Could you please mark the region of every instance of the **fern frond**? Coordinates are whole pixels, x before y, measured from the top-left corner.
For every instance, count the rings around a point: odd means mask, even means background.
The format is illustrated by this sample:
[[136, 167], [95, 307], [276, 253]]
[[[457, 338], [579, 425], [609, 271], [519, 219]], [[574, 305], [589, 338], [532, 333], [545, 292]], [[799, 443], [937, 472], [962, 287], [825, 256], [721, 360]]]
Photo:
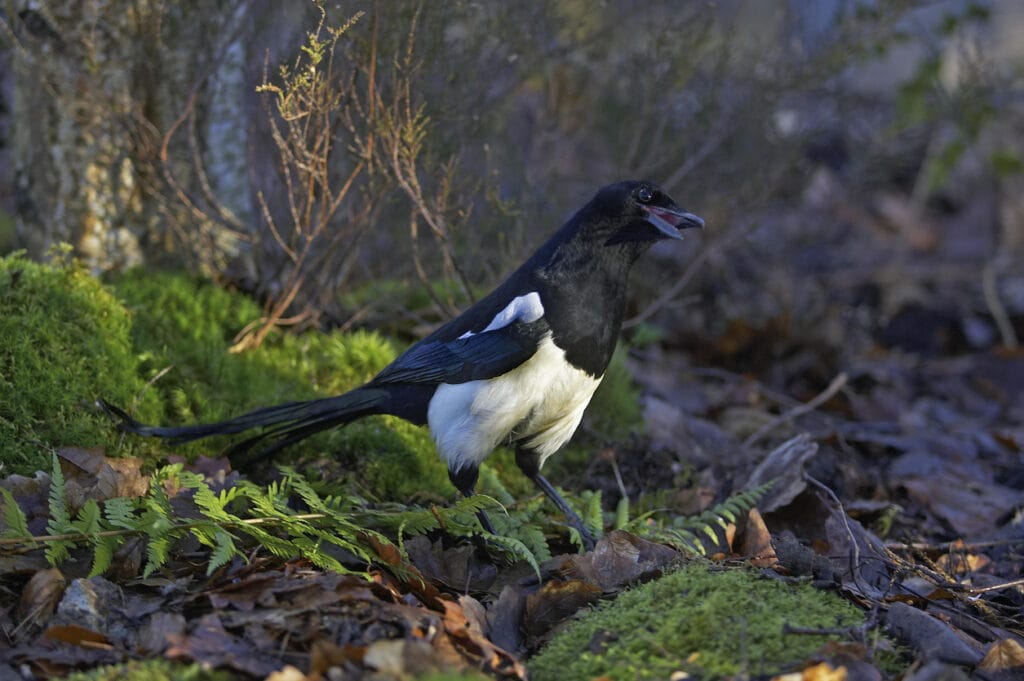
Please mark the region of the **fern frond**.
[[[70, 515], [67, 509], [65, 498], [65, 482], [57, 454], [53, 452], [52, 460], [51, 482], [49, 492], [49, 518], [47, 524], [47, 528], [50, 533], [56, 535], [66, 534], [72, 531]], [[64, 560], [68, 557], [72, 542], [68, 541], [53, 541], [48, 544], [45, 550], [45, 555], [50, 565], [55, 565]]]
[[31, 533], [28, 528], [27, 523], [27, 518], [23, 510], [19, 506], [14, 498], [13, 494], [5, 488], [0, 488], [0, 494], [3, 498], [3, 514], [4, 530], [2, 536], [14, 538], [26, 538], [31, 537]]
[[751, 510], [769, 491], [774, 481], [770, 481], [758, 487], [738, 493], [695, 516], [686, 518], [676, 518], [671, 526], [664, 526], [650, 522], [652, 514], [646, 514], [627, 524], [626, 529], [646, 538], [667, 544], [680, 551], [694, 555], [707, 555], [708, 547], [717, 547], [721, 541], [720, 533], [725, 531], [729, 526]]
[[130, 530], [136, 530], [138, 521], [135, 515], [136, 504], [132, 499], [122, 498], [113, 498], [103, 502], [104, 515], [108, 524], [112, 527]]
[[207, 576], [211, 575], [218, 569], [229, 562], [233, 558], [240, 553], [236, 547], [234, 537], [222, 528], [218, 528], [214, 533], [213, 548], [206, 572]]
[[113, 536], [108, 536], [104, 537], [95, 537], [93, 541], [93, 562], [90, 570], [89, 577], [99, 576], [107, 571], [111, 564], [115, 553], [117, 549], [123, 542], [123, 537]]
[[485, 534], [484, 536], [488, 545], [496, 548], [505, 553], [513, 560], [517, 559], [527, 562], [534, 571], [539, 579], [541, 575], [540, 565], [535, 556], [523, 542], [516, 538], [502, 535]]
[[148, 577], [156, 570], [163, 566], [168, 560], [171, 543], [171, 538], [168, 533], [162, 535], [149, 537], [147, 545], [147, 561], [143, 571], [143, 577]]

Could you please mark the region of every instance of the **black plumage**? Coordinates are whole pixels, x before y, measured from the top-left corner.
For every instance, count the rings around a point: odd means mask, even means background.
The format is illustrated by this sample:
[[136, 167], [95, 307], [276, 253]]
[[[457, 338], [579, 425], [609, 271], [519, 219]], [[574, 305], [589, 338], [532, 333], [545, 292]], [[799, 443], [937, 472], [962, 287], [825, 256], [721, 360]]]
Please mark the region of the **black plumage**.
[[[117, 407], [104, 403], [105, 408], [120, 419], [122, 430], [184, 442], [215, 435], [240, 433], [258, 427], [263, 430], [230, 448], [235, 455], [253, 451], [265, 456], [308, 436], [372, 414], [390, 414], [429, 427], [454, 485], [465, 495], [473, 494], [480, 463], [500, 444], [514, 445], [517, 464], [561, 509], [589, 546], [594, 544], [591, 533], [540, 472], [543, 461], [571, 437], [613, 354], [624, 315], [628, 274], [635, 260], [657, 240], [680, 239], [680, 229], [703, 226], [703, 220], [684, 211], [652, 182], [627, 181], [605, 187], [493, 292], [404, 352], [367, 384], [340, 396], [258, 409], [219, 423], [174, 427], [148, 426], [135, 421]], [[490, 521], [481, 513], [481, 523], [490, 531]]]

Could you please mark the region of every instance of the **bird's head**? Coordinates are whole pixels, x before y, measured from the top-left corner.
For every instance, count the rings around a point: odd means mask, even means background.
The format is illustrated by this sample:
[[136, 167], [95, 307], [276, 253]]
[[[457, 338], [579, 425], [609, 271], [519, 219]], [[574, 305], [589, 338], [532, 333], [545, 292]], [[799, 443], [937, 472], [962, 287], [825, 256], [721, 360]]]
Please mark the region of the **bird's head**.
[[655, 242], [666, 239], [683, 239], [681, 231], [690, 228], [703, 228], [704, 220], [684, 210], [655, 183], [648, 181], [625, 181], [603, 187], [587, 205], [582, 208], [572, 221], [577, 243], [587, 243], [589, 247], [621, 254], [631, 261]]

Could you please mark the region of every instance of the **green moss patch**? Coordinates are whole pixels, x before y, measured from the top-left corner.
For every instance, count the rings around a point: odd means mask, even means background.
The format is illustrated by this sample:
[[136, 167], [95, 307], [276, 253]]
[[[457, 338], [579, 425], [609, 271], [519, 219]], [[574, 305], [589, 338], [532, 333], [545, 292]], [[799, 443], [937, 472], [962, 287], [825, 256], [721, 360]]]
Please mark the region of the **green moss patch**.
[[705, 565], [693, 564], [662, 578], [622, 594], [616, 600], [590, 612], [559, 634], [528, 664], [534, 681], [606, 677], [615, 680], [666, 679], [679, 670], [698, 678], [715, 678], [740, 674], [773, 674], [806, 660], [833, 636], [784, 634], [784, 624], [813, 629], [854, 626], [863, 620], [861, 611], [835, 594], [819, 591], [806, 584], [790, 584], [766, 578], [745, 569], [711, 571]]
[[230, 681], [236, 677], [224, 671], [208, 670], [197, 664], [177, 664], [161, 659], [148, 660], [100, 667], [84, 672], [73, 673], [64, 678], [68, 681]]
[[[0, 260], [0, 458], [7, 472], [27, 473], [49, 467], [51, 448], [62, 446], [96, 447], [114, 439], [109, 422], [90, 406], [98, 395], [122, 404], [132, 404], [145, 384], [136, 371], [137, 361], [132, 345], [130, 317], [118, 300], [83, 269], [69, 262], [58, 262], [51, 266], [35, 263], [16, 253]], [[144, 395], [136, 406], [141, 418], [152, 418], [159, 413], [156, 395]]]
[[[256, 350], [234, 355], [227, 350], [236, 334], [262, 312], [256, 303], [245, 296], [185, 275], [134, 271], [115, 280], [114, 288], [133, 314], [132, 338], [139, 353], [144, 353], [143, 376], [150, 377], [172, 366], [153, 386], [165, 403], [164, 423], [186, 423], [221, 420], [257, 407], [339, 394], [365, 383], [397, 356], [396, 346], [376, 332], [273, 334]], [[427, 488], [448, 497], [455, 494], [426, 430], [397, 419], [380, 417], [361, 420], [298, 443], [281, 456], [283, 460], [296, 455], [338, 457], [347, 468], [360, 470], [359, 484], [369, 496], [392, 499], [407, 499]], [[217, 451], [216, 440], [194, 443], [181, 448], [186, 453]]]

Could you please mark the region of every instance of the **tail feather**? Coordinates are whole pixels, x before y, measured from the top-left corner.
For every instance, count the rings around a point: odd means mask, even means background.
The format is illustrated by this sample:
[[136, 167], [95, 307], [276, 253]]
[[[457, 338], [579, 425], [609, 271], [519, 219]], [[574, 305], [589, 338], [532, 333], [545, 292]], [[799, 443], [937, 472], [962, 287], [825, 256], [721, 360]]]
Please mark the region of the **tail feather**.
[[97, 404], [118, 422], [118, 429], [140, 435], [164, 438], [176, 445], [215, 435], [235, 434], [263, 426], [264, 431], [231, 447], [229, 454], [242, 454], [262, 443], [270, 445], [258, 455], [259, 459], [286, 446], [311, 435], [371, 414], [384, 413], [388, 395], [385, 390], [373, 388], [360, 388], [338, 396], [308, 401], [298, 401], [254, 410], [233, 418], [213, 423], [174, 427], [154, 426], [140, 423], [118, 407], [100, 399]]

